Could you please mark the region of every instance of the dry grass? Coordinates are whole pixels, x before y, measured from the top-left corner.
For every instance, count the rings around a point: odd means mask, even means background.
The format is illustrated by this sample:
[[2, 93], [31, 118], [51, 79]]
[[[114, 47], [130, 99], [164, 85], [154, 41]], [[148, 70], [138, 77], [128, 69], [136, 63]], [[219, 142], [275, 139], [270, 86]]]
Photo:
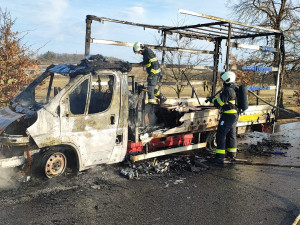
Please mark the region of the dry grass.
[[[288, 88], [283, 88], [284, 96], [284, 103], [285, 107], [296, 107], [296, 100], [293, 94], [296, 89]], [[142, 68], [138, 67], [134, 67], [128, 75], [134, 75], [136, 81], [141, 82], [146, 82], [147, 76], [147, 72]], [[274, 105], [275, 94], [275, 90], [264, 90], [259, 92], [259, 96]], [[171, 86], [162, 86], [161, 91], [166, 97], [171, 98], [176, 98], [175, 85]], [[199, 85], [195, 85], [194, 88], [199, 98], [205, 98], [210, 96], [210, 90], [204, 89], [204, 87]], [[66, 76], [56, 75], [54, 80], [53, 87], [64, 87], [67, 81]], [[38, 99], [42, 99], [46, 95], [48, 82], [46, 82], [39, 86], [36, 95]], [[186, 86], [182, 92], [180, 97], [187, 98], [191, 97], [192, 93], [192, 89], [190, 86]], [[256, 104], [256, 97], [250, 94], [249, 95], [249, 104], [252, 105]], [[259, 104], [265, 104], [261, 101], [259, 101]], [[220, 85], [217, 90], [221, 89]], [[51, 92], [51, 98], [53, 95]]]
[[[282, 90], [284, 94], [284, 105], [287, 107], [295, 107], [296, 105], [296, 100], [293, 96], [294, 91], [296, 91], [296, 88], [283, 88]], [[145, 82], [147, 78], [147, 74], [146, 71], [139, 67], [139, 68], [134, 67], [132, 70], [129, 74], [130, 75], [134, 75], [136, 80], [137, 81], [141, 81]], [[274, 105], [275, 99], [275, 90], [262, 90], [259, 94], [260, 97], [269, 102]], [[161, 92], [167, 97], [177, 97], [176, 94], [175, 89], [174, 91], [175, 86], [162, 86], [161, 88]], [[199, 98], [205, 98], [209, 96], [210, 96], [210, 90], [205, 89], [205, 91], [203, 86], [197, 85], [199, 86], [194, 86], [196, 93]], [[190, 86], [186, 86], [182, 92], [180, 97], [191, 97], [192, 93], [192, 89]], [[255, 96], [249, 94], [249, 104], [251, 105], [255, 105], [257, 100]], [[255, 84], [251, 86], [259, 86], [261, 85]], [[259, 101], [259, 104], [265, 104], [261, 101]], [[220, 85], [217, 89], [217, 90], [221, 89]]]

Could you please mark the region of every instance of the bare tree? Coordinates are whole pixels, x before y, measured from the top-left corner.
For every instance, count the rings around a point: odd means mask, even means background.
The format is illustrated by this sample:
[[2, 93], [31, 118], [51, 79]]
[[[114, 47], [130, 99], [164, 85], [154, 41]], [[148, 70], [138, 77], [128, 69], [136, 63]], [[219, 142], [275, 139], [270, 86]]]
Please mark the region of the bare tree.
[[[278, 30], [282, 30], [286, 37], [286, 42], [291, 46], [287, 46], [290, 50], [294, 47], [299, 47], [300, 35], [299, 31], [300, 25], [300, 1], [297, 2], [294, 0], [238, 0], [237, 3], [232, 3], [232, 0], [228, 0], [229, 3], [231, 3], [229, 7], [233, 10], [233, 15], [238, 19], [249, 23], [271, 28]], [[279, 38], [277, 34], [274, 44], [274, 48], [279, 48]]]
[[[285, 36], [285, 46], [286, 50], [285, 61], [286, 66], [285, 69], [285, 74], [289, 75], [291, 73], [300, 71], [300, 2], [297, 0], [238, 0], [236, 1], [232, 0], [228, 0], [229, 6], [231, 8], [236, 19], [249, 23], [271, 28], [283, 31]], [[278, 65], [279, 59], [279, 53], [275, 51], [272, 61], [273, 66]], [[273, 44], [274, 48], [279, 49], [280, 37], [279, 35], [276, 35]], [[280, 84], [284, 83], [283, 82], [283, 75], [280, 79]], [[282, 102], [281, 98], [278, 102]]]
[[[185, 73], [189, 80], [193, 80], [198, 78], [200, 74], [196, 71], [190, 68], [184, 68], [176, 67], [176, 66], [169, 69], [165, 70], [164, 76], [164, 80], [169, 81], [173, 81], [177, 82], [177, 85], [173, 86], [169, 86], [175, 91], [178, 99], [185, 88], [187, 86], [180, 83], [182, 82], [187, 82], [186, 78], [183, 74], [183, 72]], [[166, 55], [166, 63], [168, 64], [181, 66], [182, 65], [194, 66], [199, 64], [204, 61], [199, 55], [181, 52], [168, 52]], [[181, 48], [185, 48], [189, 49], [193, 48], [193, 43], [191, 39], [185, 38], [179, 38], [179, 35], [175, 35], [170, 38], [176, 45], [176, 47]]]
[[300, 82], [298, 81], [296, 81], [297, 87], [298, 85], [298, 90], [295, 90], [293, 94], [293, 97], [295, 97], [296, 105], [299, 106], [300, 106]]
[[13, 25], [15, 24], [15, 20], [11, 18], [10, 12], [4, 11], [0, 7], [0, 104], [7, 104], [11, 98], [12, 98], [30, 82], [33, 79], [25, 73], [24, 69], [30, 67], [35, 66], [37, 62], [34, 58], [34, 53], [30, 51], [29, 47], [21, 44], [21, 42], [24, 37], [21, 32], [13, 31]]
[[[255, 80], [253, 80], [253, 76], [251, 76], [253, 72], [249, 71], [237, 71], [235, 72], [237, 76], [236, 79], [236, 83], [239, 85], [252, 85]], [[245, 60], [240, 60], [238, 61], [236, 56], [232, 55], [230, 55], [230, 59], [231, 58], [234, 65], [239, 65], [243, 66], [247, 65], [248, 62], [243, 61]]]
[[[192, 69], [192, 67], [181, 68], [179, 67], [183, 65], [194, 66], [200, 65], [200, 63], [207, 62], [207, 58], [202, 57], [198, 54], [178, 51], [169, 51], [171, 52], [166, 52], [165, 57], [165, 64], [175, 65], [171, 68], [165, 68], [163, 71], [163, 81], [172, 81], [178, 84], [168, 86], [174, 90], [178, 98], [179, 98], [186, 86], [181, 83], [187, 81], [185, 77], [182, 72], [185, 73], [189, 80], [198, 79], [200, 72]], [[188, 38], [182, 37], [178, 34], [175, 34], [167, 36], [167, 46], [171, 46], [176, 48], [193, 49], [197, 49], [198, 46], [195, 45], [195, 40]], [[178, 21], [174, 22], [175, 26], [182, 26], [186, 22], [185, 19], [181, 20], [176, 19]]]

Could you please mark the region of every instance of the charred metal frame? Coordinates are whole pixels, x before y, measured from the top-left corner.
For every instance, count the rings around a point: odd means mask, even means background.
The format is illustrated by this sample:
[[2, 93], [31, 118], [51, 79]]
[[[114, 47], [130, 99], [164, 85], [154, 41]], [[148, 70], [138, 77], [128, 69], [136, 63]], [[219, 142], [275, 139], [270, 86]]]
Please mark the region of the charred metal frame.
[[[86, 20], [86, 29], [85, 52], [86, 57], [90, 55], [90, 44], [95, 43], [122, 46], [132, 47], [134, 43], [115, 41], [111, 41], [91, 38], [91, 25], [93, 20], [103, 23], [108, 22], [116, 23], [133, 26], [157, 30], [162, 33], [162, 45], [144, 45], [150, 48], [160, 50], [162, 51], [162, 57], [161, 62], [164, 67], [174, 67], [198, 69], [204, 70], [202, 69], [213, 71], [212, 82], [212, 95], [216, 94], [216, 87], [219, 71], [218, 71], [220, 60], [220, 48], [223, 40], [226, 40], [227, 49], [226, 50], [226, 56], [224, 68], [225, 71], [238, 69], [242, 70], [261, 71], [277, 71], [277, 79], [275, 97], [275, 105], [277, 105], [278, 94], [280, 89], [280, 79], [283, 62], [284, 50], [283, 35], [282, 31], [239, 22], [218, 17], [211, 16], [200, 13], [179, 9], [178, 12], [184, 14], [190, 15], [217, 21], [208, 23], [183, 26], [176, 27], [142, 24], [95, 16], [87, 15]], [[230, 57], [231, 47], [251, 49], [279, 54], [279, 61], [277, 67], [241, 67], [234, 65], [230, 65]], [[195, 54], [209, 54], [213, 55], [213, 66], [165, 65], [165, 59], [166, 51], [178, 51], [187, 52]], [[193, 49], [187, 49], [170, 47], [166, 47], [167, 35], [177, 34], [184, 37], [214, 42], [214, 50], [212, 51]], [[277, 48], [262, 46], [246, 45], [244, 44], [231, 42], [231, 40], [244, 39], [259, 37], [270, 37], [268, 36], [280, 37], [280, 42]], [[133, 66], [140, 66], [137, 64], [133, 64]]]
[[[133, 75], [131, 82], [132, 94], [139, 94], [132, 98], [138, 105], [129, 106], [128, 76], [127, 72], [131, 66], [121, 61], [117, 70], [115, 61], [111, 67], [106, 60], [99, 64], [91, 59], [86, 64], [78, 64], [75, 70], [67, 65], [59, 65], [49, 67], [11, 102], [11, 106], [0, 110], [1, 123], [0, 124], [0, 143], [20, 147], [17, 151], [0, 160], [0, 167], [14, 167], [22, 165], [26, 162], [31, 163], [31, 155], [39, 153], [44, 155], [49, 150], [58, 151], [62, 150], [69, 151], [77, 162], [79, 171], [101, 163], [114, 163], [123, 161], [127, 153], [128, 141], [145, 145], [146, 154], [140, 154], [131, 160], [139, 160], [179, 152], [202, 148], [211, 142], [209, 138], [218, 125], [219, 110], [210, 106], [195, 106], [206, 100], [197, 98], [198, 103], [193, 103], [197, 99], [181, 98], [180, 102], [188, 106], [184, 111], [171, 111], [174, 116], [167, 113], [173, 107], [178, 104], [178, 99], [169, 99], [170, 107], [157, 107], [161, 121], [155, 125], [164, 124], [164, 128], [169, 127], [163, 130], [151, 123], [145, 104], [146, 93], [144, 86], [134, 80]], [[212, 94], [216, 94], [216, 88], [222, 41], [227, 40], [225, 70], [239, 69], [277, 72], [277, 82], [275, 103], [276, 105], [279, 91], [281, 68], [284, 58], [284, 35], [279, 31], [246, 24], [179, 9], [180, 13], [203, 17], [218, 21], [209, 23], [177, 27], [161, 26], [155, 26], [92, 16], [87, 16], [86, 21], [85, 55], [89, 56], [91, 43], [97, 43], [124, 46], [133, 46], [133, 43], [93, 39], [91, 35], [92, 21], [105, 22], [105, 21], [158, 30], [162, 33], [163, 39], [161, 45], [145, 45], [150, 48], [162, 50], [162, 63], [165, 68], [172, 67], [200, 69], [206, 69], [213, 72], [212, 81], [213, 81]], [[90, 112], [89, 107], [91, 103], [91, 88], [85, 95], [83, 112], [73, 116], [70, 108], [69, 97], [74, 90], [86, 81], [92, 86], [92, 76], [96, 74], [97, 69], [102, 76], [113, 75], [116, 79], [113, 92], [113, 97], [110, 103], [112, 106], [109, 110]], [[240, 68], [230, 64], [229, 59], [231, 47], [252, 49], [279, 54], [278, 67], [251, 67]], [[165, 65], [164, 60], [167, 51], [174, 51], [189, 52], [195, 54], [208, 54], [213, 55], [214, 66]], [[260, 124], [271, 123], [275, 118], [272, 107], [267, 105], [251, 106], [251, 110], [239, 117], [238, 126], [247, 129], [254, 124]], [[188, 134], [192, 137], [200, 137], [202, 132], [206, 132], [203, 140], [199, 138], [194, 145], [190, 137], [186, 146], [179, 147], [172, 145], [174, 149], [149, 152], [147, 146], [153, 138], [161, 139], [178, 134]], [[170, 47], [166, 45], [167, 35], [177, 34], [183, 37], [205, 40], [214, 43], [214, 51]], [[274, 36], [280, 41], [278, 48], [231, 43], [235, 39], [269, 36]], [[50, 102], [54, 73], [68, 74], [71, 78], [68, 83]], [[50, 76], [45, 105], [35, 103], [35, 87]], [[129, 128], [129, 110], [132, 110], [132, 120], [130, 132], [135, 134], [128, 138]], [[187, 82], [180, 82], [184, 85], [191, 84], [187, 78]], [[195, 81], [200, 85], [204, 81]], [[161, 132], [151, 132], [159, 129]], [[171, 145], [162, 145], [166, 148]], [[171, 122], [171, 126], [167, 126]]]

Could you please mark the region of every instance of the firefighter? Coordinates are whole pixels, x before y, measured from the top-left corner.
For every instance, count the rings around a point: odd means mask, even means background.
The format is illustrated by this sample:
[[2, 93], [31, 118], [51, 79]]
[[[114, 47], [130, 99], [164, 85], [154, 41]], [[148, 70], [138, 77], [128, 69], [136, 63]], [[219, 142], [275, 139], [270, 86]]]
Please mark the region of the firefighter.
[[146, 70], [148, 74], [147, 80], [148, 90], [148, 103], [152, 104], [156, 103], [154, 98], [156, 97], [160, 100], [160, 104], [162, 104], [167, 100], [165, 96], [162, 95], [159, 90], [155, 89], [157, 83], [160, 78], [161, 74], [161, 71], [159, 63], [157, 58], [154, 52], [150, 49], [144, 46], [139, 42], [135, 42], [137, 43], [134, 43], [133, 48], [134, 53], [143, 55], [143, 62], [140, 63], [145, 66], [146, 66]]
[[213, 163], [219, 164], [223, 164], [224, 162], [226, 152], [227, 150], [227, 157], [234, 159], [236, 156], [237, 150], [236, 131], [236, 127], [239, 115], [238, 110], [236, 103], [236, 94], [237, 86], [235, 82], [236, 78], [235, 72], [228, 71], [221, 74], [221, 78], [223, 81], [223, 89], [219, 96], [219, 97], [211, 99], [210, 97], [209, 99], [216, 107], [220, 108], [221, 116], [218, 125], [216, 137], [217, 146], [216, 150], [216, 154], [215, 158], [208, 160]]

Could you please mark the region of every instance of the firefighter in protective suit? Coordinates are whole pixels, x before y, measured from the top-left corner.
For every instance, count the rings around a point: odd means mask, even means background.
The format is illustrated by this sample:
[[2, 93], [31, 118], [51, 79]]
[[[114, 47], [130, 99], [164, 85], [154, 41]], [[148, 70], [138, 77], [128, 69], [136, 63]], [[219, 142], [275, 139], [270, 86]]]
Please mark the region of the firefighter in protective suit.
[[156, 97], [160, 100], [160, 104], [162, 104], [167, 100], [166, 97], [161, 94], [159, 90], [155, 89], [157, 83], [161, 75], [161, 71], [159, 63], [157, 58], [154, 52], [150, 49], [144, 46], [139, 42], [135, 42], [137, 43], [134, 43], [133, 48], [134, 53], [143, 55], [143, 62], [140, 63], [145, 66], [148, 74], [147, 80], [148, 90], [148, 103], [153, 104], [155, 103], [155, 97]]
[[218, 126], [217, 130], [216, 139], [217, 145], [215, 158], [208, 160], [213, 163], [219, 164], [223, 164], [224, 162], [226, 152], [227, 150], [227, 158], [236, 158], [237, 149], [236, 132], [236, 127], [239, 115], [237, 106], [236, 105], [236, 94], [237, 86], [235, 82], [236, 78], [235, 73], [231, 71], [227, 71], [221, 75], [221, 79], [224, 81], [223, 85], [223, 89], [218, 98], [209, 99], [216, 107], [220, 108], [221, 115]]

